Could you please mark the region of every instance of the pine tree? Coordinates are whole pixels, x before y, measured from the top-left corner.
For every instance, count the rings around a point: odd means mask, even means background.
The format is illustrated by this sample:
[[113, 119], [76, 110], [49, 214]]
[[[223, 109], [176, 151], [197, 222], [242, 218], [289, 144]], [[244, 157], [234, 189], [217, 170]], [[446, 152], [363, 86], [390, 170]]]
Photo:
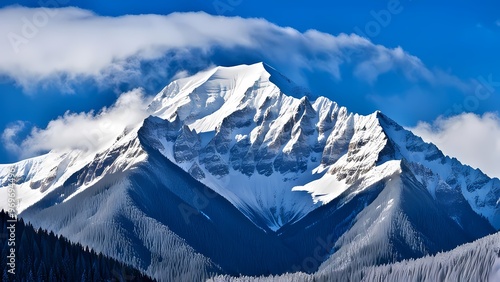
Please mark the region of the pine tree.
[[39, 264], [38, 269], [36, 274], [37, 282], [42, 282], [47, 280], [46, 278], [45, 267], [44, 263], [42, 260]]
[[[137, 278], [139, 276], [145, 281], [151, 281], [151, 279], [142, 275], [136, 270], [123, 265], [117, 261], [96, 253], [78, 244], [74, 244], [65, 238], [60, 236], [56, 236], [52, 233], [48, 233], [40, 229], [36, 230], [30, 224], [24, 225], [22, 219], [16, 224], [16, 231], [18, 235], [16, 243], [18, 250], [16, 275], [16, 279], [7, 272], [8, 268], [4, 267], [1, 277], [2, 281], [81, 281], [113, 281], [112, 272], [118, 271], [123, 267], [125, 272], [134, 274]], [[2, 253], [1, 264], [5, 266], [7, 265], [6, 257], [9, 251], [6, 240], [0, 246]], [[0, 212], [0, 225], [4, 226], [7, 219], [5, 213]]]
[[33, 282], [35, 281], [35, 277], [31, 268], [29, 271], [29, 273], [27, 277], [27, 281]]
[[6, 281], [4, 282], [10, 281], [8, 271], [7, 273], [7, 268], [4, 268], [2, 277], [2, 281]]
[[49, 281], [57, 281], [57, 277], [55, 273], [55, 271], [53, 267], [51, 267], [49, 273]]
[[85, 282], [89, 281], [89, 278], [87, 274], [87, 270], [85, 268], [84, 270], [81, 277], [81, 282]]

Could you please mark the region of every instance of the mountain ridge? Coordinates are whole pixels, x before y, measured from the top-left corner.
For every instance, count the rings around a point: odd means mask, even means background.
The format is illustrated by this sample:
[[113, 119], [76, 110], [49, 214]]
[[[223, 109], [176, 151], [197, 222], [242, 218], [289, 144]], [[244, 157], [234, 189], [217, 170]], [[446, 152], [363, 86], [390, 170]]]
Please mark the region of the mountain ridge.
[[[210, 277], [210, 273], [249, 274], [278, 274], [298, 269], [313, 272], [322, 264], [335, 265], [349, 254], [362, 253], [368, 248], [372, 254], [361, 263], [373, 265], [426, 255], [449, 249], [492, 233], [500, 228], [500, 181], [444, 155], [436, 146], [426, 143], [378, 111], [366, 116], [355, 114], [322, 96], [310, 101], [308, 93], [265, 64], [260, 63], [248, 66], [220, 67], [172, 82], [154, 98], [148, 108], [150, 115], [142, 123], [128, 129], [109, 148], [94, 155], [82, 151], [56, 152], [10, 165], [0, 165], [0, 194], [5, 193], [10, 177], [17, 176], [21, 215], [35, 224], [58, 232], [132, 265], [157, 278], [183, 276], [159, 270], [171, 267], [168, 261], [178, 255], [159, 248], [164, 244], [185, 252], [181, 263], [183, 272], [201, 271], [200, 277]], [[437, 223], [434, 230], [418, 215], [424, 211]], [[237, 242], [242, 239], [249, 242], [238, 251]], [[449, 230], [454, 230], [455, 239], [446, 241]], [[355, 237], [369, 229], [372, 237]], [[256, 262], [245, 256], [244, 252], [260, 259]], [[303, 261], [315, 257], [313, 267]], [[324, 250], [325, 237], [333, 241]], [[212, 242], [205, 242], [202, 234], [208, 234]], [[6, 205], [5, 197], [0, 197], [0, 207]], [[318, 247], [323, 248], [319, 257], [315, 254]], [[219, 251], [229, 245], [226, 254]], [[153, 233], [165, 239], [154, 238]], [[259, 244], [268, 247], [259, 250]]]

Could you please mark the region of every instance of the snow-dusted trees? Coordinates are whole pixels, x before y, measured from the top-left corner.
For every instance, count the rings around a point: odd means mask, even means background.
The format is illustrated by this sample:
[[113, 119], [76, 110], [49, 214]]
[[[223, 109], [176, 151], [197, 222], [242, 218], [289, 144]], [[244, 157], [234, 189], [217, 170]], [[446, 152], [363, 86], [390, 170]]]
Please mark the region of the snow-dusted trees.
[[495, 274], [491, 273], [493, 267], [499, 256], [500, 248], [500, 233], [497, 233], [459, 247], [451, 251], [414, 260], [408, 260], [398, 263], [387, 265], [367, 268], [362, 271], [363, 281], [499, 281], [497, 280], [489, 280], [490, 276]]
[[[128, 279], [135, 279], [139, 281], [152, 281], [152, 279], [146, 276], [137, 270], [117, 261], [97, 253], [78, 244], [71, 243], [66, 238], [49, 233], [40, 229], [36, 230], [29, 224], [25, 224], [22, 218], [16, 224], [16, 266], [15, 275], [8, 273], [7, 263], [5, 260], [7, 256], [7, 240], [0, 241], [2, 273], [2, 281], [116, 281], [125, 281]], [[2, 235], [6, 232], [5, 228], [7, 219], [11, 219], [2, 210], [0, 213], [0, 226], [2, 226]]]
[[327, 282], [343, 281], [390, 282], [407, 281], [411, 282], [424, 281], [500, 281], [500, 232], [461, 246], [451, 251], [437, 254], [433, 256], [427, 256], [422, 258], [402, 261], [397, 263], [375, 266], [360, 267], [359, 269], [347, 268], [341, 271], [336, 271], [327, 267], [325, 270], [313, 274], [295, 273], [272, 276], [251, 277], [247, 276], [241, 277], [234, 277], [223, 275], [212, 278], [210, 281], [218, 282], [222, 281], [245, 282], [277, 282], [286, 281]]

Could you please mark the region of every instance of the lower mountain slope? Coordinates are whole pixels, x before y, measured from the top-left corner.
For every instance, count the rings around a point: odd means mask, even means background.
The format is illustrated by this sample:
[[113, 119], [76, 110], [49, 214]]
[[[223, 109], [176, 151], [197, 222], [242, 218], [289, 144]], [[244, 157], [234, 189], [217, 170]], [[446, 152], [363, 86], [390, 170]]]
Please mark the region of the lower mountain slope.
[[[15, 246], [5, 238], [0, 241], [1, 259], [1, 281], [5, 282], [14, 281], [128, 281], [132, 280], [147, 281], [155, 281], [131, 267], [80, 245], [72, 243], [66, 238], [58, 236], [41, 229], [36, 230], [33, 226], [20, 219], [15, 224]], [[8, 234], [8, 229], [12, 224], [12, 218], [2, 210], [0, 216], [1, 234]], [[16, 261], [12, 263], [14, 268], [9, 267], [11, 253], [10, 248], [15, 248]], [[14, 274], [9, 271], [13, 270]]]
[[207, 281], [216, 282], [320, 282], [350, 281], [354, 282], [363, 281], [385, 281], [389, 282], [410, 281], [486, 281], [493, 282], [500, 281], [500, 241], [500, 231], [472, 242], [462, 245], [450, 251], [415, 259], [406, 260], [396, 263], [364, 267], [349, 273], [340, 273], [329, 267], [313, 274], [307, 274], [302, 272], [271, 276], [248, 277], [233, 277], [226, 275], [215, 276]]
[[305, 273], [328, 273], [337, 278], [359, 277], [359, 270], [447, 251], [495, 232], [500, 228], [500, 181], [442, 154], [436, 146], [426, 143], [378, 111], [368, 116], [353, 114], [324, 97], [311, 101], [285, 78], [264, 64], [226, 68], [221, 67], [173, 82], [158, 94], [149, 107], [150, 115], [142, 123], [129, 128], [106, 149], [91, 155], [82, 151], [56, 152], [10, 165], [0, 165], [0, 206], [7, 206], [7, 192], [13, 181], [19, 193], [21, 216], [37, 227], [43, 227], [135, 267], [162, 281], [200, 281], [219, 274], [238, 275], [277, 275], [288, 272], [304, 271], [296, 277], [312, 277]]
[[[90, 187], [67, 200], [61, 200], [61, 191], [49, 195], [23, 212], [21, 216], [39, 226], [43, 226], [103, 253], [126, 262], [163, 281], [172, 281], [177, 279], [199, 281], [209, 276], [211, 272], [236, 274], [241, 273], [253, 275], [264, 273], [280, 273], [291, 270], [290, 265], [299, 260], [293, 249], [288, 247], [273, 233], [268, 233], [251, 222], [226, 200], [200, 183], [147, 144], [148, 140], [140, 138], [147, 161], [142, 162], [126, 173], [117, 173], [106, 176]], [[94, 165], [90, 164], [67, 181], [62, 189], [71, 190], [80, 180], [89, 174]]]
[[[500, 281], [500, 233], [496, 233], [456, 248], [451, 251], [421, 258], [414, 260], [406, 260], [398, 263], [374, 267], [370, 267], [364, 270], [360, 276], [363, 277], [362, 281], [383, 281], [394, 282], [403, 280], [410, 281]], [[327, 275], [320, 274], [319, 277], [324, 277], [323, 281], [330, 281]]]

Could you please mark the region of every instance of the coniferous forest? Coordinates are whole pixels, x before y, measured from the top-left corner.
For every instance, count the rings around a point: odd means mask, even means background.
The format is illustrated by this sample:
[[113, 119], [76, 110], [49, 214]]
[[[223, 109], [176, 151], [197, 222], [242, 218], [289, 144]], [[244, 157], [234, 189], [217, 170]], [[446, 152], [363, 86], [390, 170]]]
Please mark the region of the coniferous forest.
[[232, 277], [228, 275], [221, 275], [208, 280], [212, 282], [323, 282], [363, 281], [365, 282], [378, 281], [391, 282], [410, 281], [500, 281], [500, 240], [500, 231], [467, 244], [462, 245], [450, 251], [415, 259], [404, 260], [400, 262], [366, 267], [359, 265], [342, 269], [333, 268], [326, 264], [322, 266], [320, 271], [313, 274], [300, 273], [289, 273], [281, 275], [253, 277], [246, 276], [238, 277]]
[[0, 223], [2, 230], [0, 237], [2, 276], [1, 281], [82, 281], [155, 281], [137, 270], [115, 260], [105, 256], [79, 244], [75, 244], [63, 237], [41, 229], [35, 230], [31, 224], [25, 223], [21, 217], [15, 224], [16, 230], [15, 235], [16, 249], [15, 275], [8, 273], [7, 256], [9, 255], [11, 246], [8, 245], [8, 229], [7, 231], [9, 215], [2, 210], [0, 214]]

